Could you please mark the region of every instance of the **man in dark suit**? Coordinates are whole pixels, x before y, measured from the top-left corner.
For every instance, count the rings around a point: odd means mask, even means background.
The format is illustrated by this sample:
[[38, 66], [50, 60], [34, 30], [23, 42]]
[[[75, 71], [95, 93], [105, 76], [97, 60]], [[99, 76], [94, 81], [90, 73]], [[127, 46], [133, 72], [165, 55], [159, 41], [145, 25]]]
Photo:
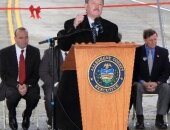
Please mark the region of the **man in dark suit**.
[[[69, 37], [65, 38], [66, 43], [63, 43], [67, 46], [71, 46], [73, 44], [78, 43], [82, 43], [109, 42], [118, 42], [121, 40], [118, 36], [118, 29], [117, 25], [109, 21], [102, 18], [101, 19], [101, 15], [104, 3], [104, 0], [85, 0], [85, 6], [86, 12], [87, 13], [76, 16], [76, 18], [66, 21], [64, 25], [65, 30], [65, 34], [70, 35]], [[72, 70], [74, 71], [64, 71], [57, 91], [57, 96], [59, 100], [57, 105], [55, 106], [59, 106], [61, 111], [58, 110], [58, 107], [56, 109], [56, 121], [58, 125], [58, 128], [64, 130], [81, 130], [82, 128], [81, 116], [80, 111], [80, 106], [78, 90], [77, 79], [76, 71]], [[94, 22], [97, 22], [97, 26], [96, 24], [94, 28]], [[95, 31], [95, 38], [94, 36], [93, 31]], [[98, 21], [94, 21], [97, 17]]]
[[[56, 98], [55, 95], [58, 84], [59, 81], [62, 73], [61, 70], [60, 66], [63, 62], [64, 61], [66, 56], [68, 53], [69, 52], [64, 50], [69, 50], [64, 46], [63, 48], [63, 39], [58, 39], [58, 45], [53, 48], [53, 47], [48, 49], [45, 51], [41, 62], [40, 65], [39, 71], [40, 77], [44, 84], [43, 83], [42, 87], [44, 91], [45, 107], [48, 119], [47, 123], [49, 128], [51, 128], [52, 127], [52, 113], [55, 108], [53, 107], [56, 107], [52, 105], [52, 102], [57, 99]], [[58, 37], [64, 33], [64, 30], [60, 30], [57, 35]], [[53, 100], [52, 99], [52, 91], [54, 95]], [[54, 123], [53, 121], [54, 125], [56, 125], [55, 122]], [[53, 115], [54, 118], [56, 116], [54, 115]], [[55, 114], [54, 112], [53, 114]]]
[[157, 93], [159, 96], [157, 104], [157, 111], [156, 120], [155, 124], [157, 128], [162, 129], [167, 129], [167, 125], [164, 121], [163, 116], [166, 115], [167, 110], [169, 101], [169, 86], [166, 82], [169, 77], [169, 70], [170, 72], [169, 65], [170, 67], [168, 55], [169, 54], [167, 49], [157, 46], [157, 40], [158, 36], [156, 32], [152, 29], [148, 29], [143, 31], [143, 36], [145, 43], [145, 44], [137, 48], [136, 51], [134, 69], [134, 82], [133, 84], [136, 88], [136, 112], [137, 118], [136, 129], [144, 129], [144, 120], [142, 104], [142, 94], [145, 93]]
[[40, 54], [38, 49], [30, 45], [28, 45], [28, 32], [25, 28], [21, 27], [15, 30], [15, 40], [16, 44], [10, 46], [5, 48], [0, 51], [0, 74], [2, 81], [0, 85], [0, 87], [4, 87], [5, 96], [7, 103], [7, 107], [9, 111], [9, 125], [12, 130], [17, 130], [18, 126], [16, 116], [16, 108], [21, 98], [25, 99], [26, 101], [26, 108], [23, 113], [22, 116], [23, 116], [22, 127], [25, 130], [29, 129], [30, 123], [30, 117], [32, 113], [32, 110], [37, 106], [40, 96], [40, 90], [38, 85], [39, 75], [38, 73], [40, 60]]
[[[67, 38], [65, 44], [69, 44], [82, 43], [86, 43], [105, 42], [116, 42], [116, 43], [120, 42], [120, 38], [118, 32], [118, 26], [115, 24], [101, 17], [102, 12], [104, 3], [104, 0], [85, 0], [85, 7], [86, 13], [78, 15], [74, 18], [66, 21], [64, 25], [64, 27], [66, 34], [70, 35], [73, 34], [72, 36], [68, 37]], [[93, 35], [93, 28], [95, 32], [95, 38]]]

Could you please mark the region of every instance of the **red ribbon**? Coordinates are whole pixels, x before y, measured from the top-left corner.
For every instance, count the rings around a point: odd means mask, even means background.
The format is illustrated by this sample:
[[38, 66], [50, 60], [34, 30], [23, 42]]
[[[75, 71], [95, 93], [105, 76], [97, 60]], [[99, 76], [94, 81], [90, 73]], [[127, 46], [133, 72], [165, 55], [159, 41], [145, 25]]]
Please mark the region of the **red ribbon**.
[[41, 18], [40, 15], [41, 9], [39, 5], [37, 8], [34, 8], [34, 6], [32, 4], [29, 8], [29, 10], [31, 14], [31, 16], [29, 17], [34, 18], [40, 19]]
[[[12, 8], [14, 7], [10, 8], [0, 7], [0, 10], [29, 10], [31, 14], [31, 15], [30, 17], [35, 19], [35, 18], [39, 19], [41, 18], [40, 13], [43, 8], [45, 10], [46, 9], [50, 10], [48, 9], [75, 9], [84, 8], [84, 6], [76, 6], [60, 7], [48, 7], [42, 8], [39, 6], [35, 8], [33, 5], [29, 5], [31, 6], [28, 8]], [[149, 6], [153, 5], [157, 6], [157, 3], [140, 3], [138, 4], [114, 4], [106, 5], [103, 7], [109, 8], [124, 7], [134, 7]], [[170, 5], [170, 2], [161, 2], [158, 4], [163, 5]]]

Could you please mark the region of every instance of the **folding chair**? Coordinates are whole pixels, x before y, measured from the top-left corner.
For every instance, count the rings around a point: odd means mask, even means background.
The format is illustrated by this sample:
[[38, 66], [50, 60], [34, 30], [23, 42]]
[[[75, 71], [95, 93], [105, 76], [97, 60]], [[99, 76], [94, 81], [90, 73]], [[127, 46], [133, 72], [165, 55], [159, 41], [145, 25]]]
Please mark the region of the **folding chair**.
[[4, 101], [0, 101], [0, 105], [2, 109], [0, 110], [2, 110], [2, 114], [1, 113], [0, 115], [2, 115], [2, 118], [1, 117], [3, 124], [2, 122], [3, 126], [3, 129], [5, 130], [6, 128], [6, 100], [2, 100]]
[[[1, 113], [0, 115], [2, 115], [3, 126], [3, 129], [5, 130], [6, 128], [7, 123], [8, 125], [8, 115], [7, 117], [8, 113], [6, 110], [7, 110], [6, 101], [6, 99], [2, 101], [0, 101], [0, 105], [2, 109], [0, 110], [2, 110], [2, 114]], [[32, 115], [30, 119], [30, 122], [36, 122], [36, 126], [37, 130], [39, 129], [39, 108], [38, 106], [33, 110]], [[25, 102], [24, 104], [22, 100], [23, 100], [22, 98], [18, 105], [16, 109], [17, 113], [17, 118], [16, 116], [18, 123], [21, 123], [22, 121], [22, 114], [19, 112], [23, 111], [22, 107], [24, 106], [25, 109]]]

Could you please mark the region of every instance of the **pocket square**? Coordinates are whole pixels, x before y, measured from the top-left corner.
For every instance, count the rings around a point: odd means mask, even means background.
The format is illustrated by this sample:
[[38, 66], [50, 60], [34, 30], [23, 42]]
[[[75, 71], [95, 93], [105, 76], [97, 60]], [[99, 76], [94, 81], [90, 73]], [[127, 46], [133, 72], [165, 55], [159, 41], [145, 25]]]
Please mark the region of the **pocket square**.
[[147, 59], [147, 57], [143, 57], [143, 60], [146, 61]]

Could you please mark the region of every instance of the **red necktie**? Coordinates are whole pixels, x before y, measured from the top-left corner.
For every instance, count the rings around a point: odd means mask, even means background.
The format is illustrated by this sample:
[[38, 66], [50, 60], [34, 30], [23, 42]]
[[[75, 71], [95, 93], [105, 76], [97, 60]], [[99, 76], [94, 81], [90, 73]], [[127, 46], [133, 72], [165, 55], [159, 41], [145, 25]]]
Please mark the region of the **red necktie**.
[[21, 50], [20, 58], [19, 65], [19, 84], [21, 84], [21, 85], [25, 83], [26, 76], [25, 67], [25, 62], [24, 55], [23, 54], [24, 50]]

